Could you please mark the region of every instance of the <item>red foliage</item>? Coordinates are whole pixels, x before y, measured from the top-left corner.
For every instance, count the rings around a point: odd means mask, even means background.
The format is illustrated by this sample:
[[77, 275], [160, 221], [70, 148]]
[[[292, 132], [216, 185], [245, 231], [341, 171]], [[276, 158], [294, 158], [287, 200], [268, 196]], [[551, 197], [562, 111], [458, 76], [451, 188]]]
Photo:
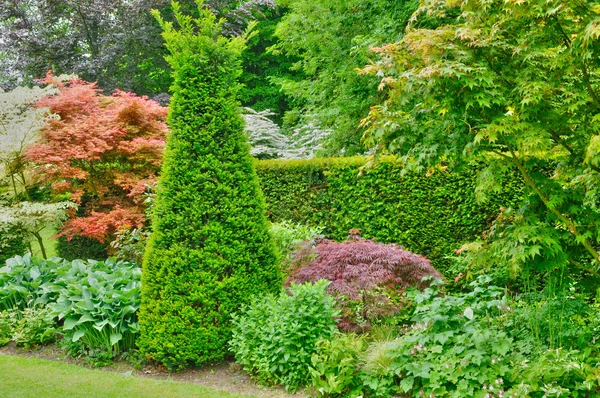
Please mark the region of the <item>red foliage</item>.
[[363, 330], [370, 326], [370, 322], [380, 317], [395, 314], [402, 308], [402, 293], [405, 288], [411, 286], [423, 287], [422, 279], [426, 276], [441, 278], [441, 274], [431, 266], [430, 262], [424, 257], [410, 252], [395, 244], [384, 244], [361, 238], [358, 230], [351, 230], [349, 238], [342, 243], [321, 239], [314, 247], [307, 245], [296, 252], [292, 261], [292, 268], [296, 268], [286, 283], [315, 282], [324, 278], [331, 282], [328, 288], [328, 293], [332, 294], [343, 309], [343, 317], [338, 327], [347, 330]]
[[49, 72], [43, 83], [57, 86], [60, 93], [40, 99], [35, 105], [48, 109], [59, 118], [49, 120], [41, 132], [41, 140], [29, 148], [26, 154], [29, 160], [37, 164], [40, 182], [50, 183], [56, 192], [71, 192], [70, 199], [82, 205], [80, 216], [66, 222], [60, 234], [70, 238], [76, 235], [83, 235], [103, 241], [110, 238], [115, 231], [125, 225], [140, 227], [145, 221], [142, 196], [147, 184], [153, 184], [159, 171], [168, 128], [164, 121], [167, 113], [166, 108], [151, 100], [118, 90], [110, 96], [102, 95], [95, 84], [76, 79], [62, 83]]

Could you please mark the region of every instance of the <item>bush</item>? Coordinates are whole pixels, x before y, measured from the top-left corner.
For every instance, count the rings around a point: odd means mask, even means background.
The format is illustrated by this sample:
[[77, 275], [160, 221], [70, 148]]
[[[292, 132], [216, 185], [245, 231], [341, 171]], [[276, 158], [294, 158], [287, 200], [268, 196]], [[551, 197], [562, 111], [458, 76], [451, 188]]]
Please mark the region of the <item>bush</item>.
[[55, 299], [57, 295], [52, 289], [48, 289], [57, 278], [57, 270], [62, 267], [64, 262], [62, 259], [54, 258], [47, 260], [31, 256], [29, 253], [22, 257], [18, 256], [7, 260], [4, 267], [0, 267], [0, 311], [17, 309], [22, 310], [29, 307], [39, 305], [43, 305]]
[[[0, 310], [8, 310], [9, 314], [15, 313], [20, 322], [24, 320], [22, 334], [28, 336], [42, 326], [36, 326], [40, 321], [41, 314], [59, 321], [57, 332], [63, 335], [65, 340], [78, 345], [87, 350], [94, 350], [106, 352], [111, 356], [133, 348], [138, 329], [137, 318], [137, 311], [140, 305], [141, 269], [135, 265], [110, 259], [103, 262], [75, 260], [71, 262], [57, 258], [45, 260], [26, 255], [7, 260], [6, 266], [0, 269]], [[35, 339], [23, 338], [24, 344]], [[44, 313], [38, 310], [39, 306], [44, 306]]]
[[360, 363], [360, 358], [366, 346], [364, 339], [352, 334], [344, 334], [340, 333], [330, 340], [320, 340], [317, 344], [316, 353], [312, 355], [310, 371], [312, 386], [314, 387], [316, 396], [333, 397], [358, 397], [363, 395], [363, 384], [357, 371]]
[[383, 244], [360, 238], [358, 230], [350, 230], [351, 234], [345, 242], [340, 243], [323, 239], [314, 247], [308, 246], [296, 252], [292, 261], [292, 268], [296, 268], [287, 282], [315, 282], [323, 278], [332, 282], [326, 291], [335, 297], [337, 303], [344, 311], [339, 327], [343, 330], [363, 331], [382, 318], [399, 313], [403, 306], [402, 292], [408, 286], [426, 286], [422, 281], [425, 276], [440, 278], [441, 274], [434, 269], [426, 258], [407, 251], [394, 244]]
[[98, 240], [84, 236], [75, 236], [70, 240], [63, 236], [62, 236], [57, 239], [56, 248], [57, 255], [63, 259], [71, 261], [77, 259], [82, 259], [86, 260], [89, 259], [100, 260], [108, 257], [108, 245], [100, 242]]
[[271, 226], [271, 232], [275, 245], [276, 250], [282, 262], [282, 270], [287, 271], [292, 252], [299, 247], [301, 243], [311, 240], [321, 234], [323, 227], [312, 227], [293, 223], [285, 220], [278, 223], [273, 223]]
[[15, 256], [24, 254], [27, 248], [24, 235], [20, 230], [13, 226], [2, 224], [0, 221], [0, 267], [3, 266], [6, 260]]
[[177, 30], [159, 17], [167, 47], [172, 53], [168, 58], [173, 70], [173, 93], [167, 121], [171, 128], [152, 215], [152, 233], [145, 252], [139, 348], [149, 359], [161, 363], [170, 369], [222, 360], [227, 353], [227, 344], [231, 335], [230, 315], [255, 294], [280, 291], [282, 282], [267, 224], [264, 200], [260, 192], [236, 98], [238, 84], [236, 80], [241, 72], [239, 56], [244, 47], [244, 37], [221, 37], [222, 22], [216, 22], [213, 14], [199, 3], [198, 18], [183, 16], [177, 4], [173, 3], [176, 19], [181, 29]]
[[475, 195], [478, 173], [483, 167], [475, 166], [456, 172], [451, 172], [442, 167], [417, 173], [406, 173], [400, 165], [391, 159], [383, 159], [379, 165], [362, 170], [367, 158], [347, 158], [296, 160], [271, 160], [257, 161], [257, 171], [266, 200], [268, 213], [272, 222], [287, 220], [309, 226], [323, 225], [323, 234], [337, 241], [343, 240], [351, 228], [361, 229], [364, 238], [375, 238], [382, 243], [398, 243], [413, 252], [422, 254], [431, 260], [434, 267], [443, 273], [451, 266], [450, 256], [464, 244], [476, 240], [489, 227], [498, 214], [500, 206], [507, 208], [516, 206], [522, 196], [522, 185], [514, 175], [507, 174], [501, 182], [499, 191], [494, 193], [485, 204], [478, 202]]
[[124, 229], [120, 230], [115, 233], [115, 239], [110, 243], [111, 251], [118, 260], [125, 261], [141, 265], [143, 261], [143, 257], [147, 240], [151, 232], [141, 228], [133, 228], [131, 229]]
[[331, 297], [324, 292], [329, 282], [323, 280], [314, 284], [292, 285], [289, 290], [291, 294], [283, 293], [277, 296], [256, 297], [252, 303], [233, 316], [233, 332], [230, 344], [231, 350], [235, 355], [237, 362], [257, 380], [264, 383], [285, 385], [286, 389], [294, 391], [307, 384], [310, 379], [309, 367], [311, 363], [311, 355], [316, 352], [318, 340], [330, 340], [336, 331], [335, 318], [338, 314]]
[[14, 311], [10, 312], [10, 316], [12, 325], [12, 340], [19, 346], [30, 348], [49, 343], [54, 341], [57, 331], [56, 324], [54, 320], [54, 314], [47, 308], [35, 307], [27, 308], [22, 311]]

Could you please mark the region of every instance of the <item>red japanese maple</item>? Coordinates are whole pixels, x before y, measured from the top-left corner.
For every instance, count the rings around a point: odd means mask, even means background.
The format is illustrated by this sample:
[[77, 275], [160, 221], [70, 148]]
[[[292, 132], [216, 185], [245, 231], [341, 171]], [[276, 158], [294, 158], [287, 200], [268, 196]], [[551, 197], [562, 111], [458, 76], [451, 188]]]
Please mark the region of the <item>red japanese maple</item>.
[[46, 97], [36, 103], [37, 107], [47, 108], [58, 117], [49, 120], [41, 132], [41, 140], [30, 147], [26, 153], [27, 158], [38, 165], [37, 170], [41, 182], [50, 183], [55, 193], [68, 192], [71, 199], [81, 206], [77, 214], [64, 224], [60, 233], [68, 238], [78, 235], [88, 236], [103, 242], [110, 238], [119, 229], [127, 226], [140, 228], [145, 222], [143, 194], [147, 186], [155, 182], [159, 171], [168, 128], [165, 121], [168, 109], [149, 99], [117, 90], [112, 96], [103, 95], [94, 84], [76, 78], [64, 83], [49, 73], [42, 83], [58, 86], [59, 94]]
[[404, 305], [403, 290], [410, 286], [425, 287], [429, 282], [423, 282], [424, 277], [442, 278], [440, 274], [425, 257], [410, 252], [395, 244], [385, 244], [361, 238], [359, 230], [351, 230], [347, 241], [337, 242], [321, 238], [314, 246], [309, 243], [302, 246], [294, 253], [291, 265], [294, 271], [286, 283], [315, 282], [323, 278], [331, 281], [326, 291], [335, 298], [338, 305], [342, 310], [342, 315], [338, 325], [342, 330], [353, 331], [362, 331], [369, 328], [372, 321], [398, 313]]

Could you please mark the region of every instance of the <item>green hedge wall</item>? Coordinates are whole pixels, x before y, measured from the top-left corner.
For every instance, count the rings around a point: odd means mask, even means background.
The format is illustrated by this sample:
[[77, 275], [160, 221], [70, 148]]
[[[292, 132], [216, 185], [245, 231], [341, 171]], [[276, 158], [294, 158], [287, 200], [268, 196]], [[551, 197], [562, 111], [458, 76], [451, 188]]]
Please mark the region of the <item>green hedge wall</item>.
[[452, 261], [447, 257], [463, 244], [474, 240], [484, 232], [498, 214], [500, 206], [508, 207], [516, 205], [522, 196], [521, 189], [522, 184], [515, 176], [507, 176], [503, 184], [503, 191], [492, 195], [487, 203], [478, 203], [475, 198], [475, 191], [477, 168], [473, 167], [459, 174], [440, 169], [418, 174], [402, 173], [402, 168], [391, 159], [385, 159], [375, 167], [365, 169], [359, 178], [359, 172], [367, 159], [359, 157], [347, 158], [298, 160], [291, 161], [275, 160], [257, 161], [257, 171], [267, 203], [268, 214], [272, 221], [290, 220], [309, 225], [320, 225], [325, 227], [325, 234], [337, 240], [343, 240], [351, 227], [360, 229], [363, 237], [376, 239], [386, 243], [395, 242], [416, 253], [427, 256], [440, 272], [446, 272]]

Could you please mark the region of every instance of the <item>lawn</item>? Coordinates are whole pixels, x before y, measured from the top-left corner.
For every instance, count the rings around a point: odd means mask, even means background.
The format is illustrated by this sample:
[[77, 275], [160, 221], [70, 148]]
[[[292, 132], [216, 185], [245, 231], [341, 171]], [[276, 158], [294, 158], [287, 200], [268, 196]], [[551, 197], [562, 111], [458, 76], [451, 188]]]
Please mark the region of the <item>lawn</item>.
[[0, 397], [9, 397], [13, 398], [26, 397], [87, 397], [191, 397], [232, 398], [241, 396], [218, 391], [194, 384], [148, 379], [135, 376], [129, 376], [112, 372], [88, 369], [78, 366], [34, 358], [27, 358], [5, 355], [0, 355]]

